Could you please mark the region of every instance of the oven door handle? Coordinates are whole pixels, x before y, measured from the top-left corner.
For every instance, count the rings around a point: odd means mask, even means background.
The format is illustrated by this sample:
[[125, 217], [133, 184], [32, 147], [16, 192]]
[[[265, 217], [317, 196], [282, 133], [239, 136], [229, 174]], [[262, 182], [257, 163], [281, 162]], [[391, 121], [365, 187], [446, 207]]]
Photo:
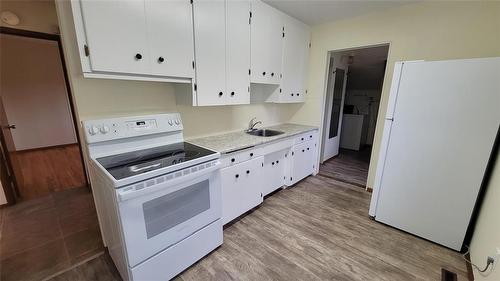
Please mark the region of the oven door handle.
[[[191, 172], [187, 175], [183, 175], [163, 182], [160, 184], [156, 184], [152, 186], [143, 188], [138, 190], [133, 189], [129, 190], [126, 190], [126, 187], [117, 190], [117, 195], [120, 202], [132, 199], [165, 189], [170, 188], [181, 183], [195, 179], [204, 176], [213, 172], [220, 168], [220, 161], [218, 161], [213, 163], [210, 167], [195, 172]], [[179, 171], [171, 173], [174, 174], [179, 172]], [[180, 172], [184, 172], [181, 169]]]

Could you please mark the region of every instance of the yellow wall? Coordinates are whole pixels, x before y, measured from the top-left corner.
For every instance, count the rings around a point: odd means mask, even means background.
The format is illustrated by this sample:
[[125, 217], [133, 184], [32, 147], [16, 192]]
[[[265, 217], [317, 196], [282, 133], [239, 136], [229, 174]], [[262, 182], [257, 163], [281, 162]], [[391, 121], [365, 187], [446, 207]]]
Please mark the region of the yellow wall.
[[374, 178], [379, 146], [383, 124], [382, 120], [386, 109], [388, 96], [394, 63], [403, 60], [437, 60], [496, 56], [500, 56], [500, 2], [457, 2], [442, 1], [438, 2], [426, 2], [401, 6], [397, 8], [340, 21], [313, 27], [312, 32], [312, 44], [310, 58], [309, 83], [309, 93], [306, 98], [306, 102], [294, 115], [290, 121], [304, 124], [321, 125], [321, 113], [324, 108], [324, 97], [325, 77], [328, 51], [385, 43], [390, 43], [388, 62], [382, 94], [376, 131], [368, 180], [368, 186], [372, 186]]
[[[471, 245], [471, 259], [480, 267], [485, 267], [486, 257], [495, 255], [497, 247], [500, 251], [500, 153], [499, 153], [493, 173], [480, 213], [476, 226]], [[481, 275], [478, 271], [474, 271], [475, 280], [481, 280], [496, 281], [500, 280], [500, 264], [497, 264], [492, 272], [488, 276]]]
[[[401, 60], [442, 60], [449, 59], [500, 56], [500, 2], [459, 2], [442, 1], [411, 4], [384, 11], [313, 27], [309, 77], [309, 94], [304, 105], [292, 116], [292, 122], [321, 126], [321, 112], [324, 106], [325, 73], [327, 65], [327, 55], [328, 51], [385, 43], [390, 43], [387, 71], [385, 77], [369, 173], [368, 186], [373, 184], [383, 124], [382, 120], [387, 106], [387, 101], [394, 63]], [[500, 202], [500, 165], [497, 165], [481, 215], [472, 245], [472, 258], [475, 263], [484, 264], [486, 255], [493, 254], [496, 247], [500, 247], [500, 230], [499, 226]], [[500, 280], [498, 265], [496, 271], [488, 280]], [[475, 277], [481, 279], [476, 271]]]
[[17, 1], [9, 0], [7, 1], [3, 0], [0, 3], [0, 11], [10, 11], [15, 13], [20, 18], [20, 23], [15, 26], [8, 25], [0, 21], [0, 25], [13, 28], [48, 33], [58, 33], [58, 25], [56, 12], [54, 2], [45, 0], [44, 1], [38, 0], [15, 0]]
[[288, 121], [299, 106], [295, 105], [261, 104], [238, 106], [196, 107], [176, 104], [176, 94], [191, 94], [185, 86], [183, 90], [171, 83], [149, 82], [139, 82], [119, 80], [111, 80], [88, 78], [83, 78], [78, 55], [73, 22], [69, 5], [69, 1], [57, 1], [59, 22], [67, 64], [69, 68], [70, 79], [79, 117], [81, 120], [130, 114], [144, 114], [164, 112], [180, 112], [185, 128], [184, 134], [186, 138], [208, 135], [224, 132], [244, 129], [252, 117], [257, 117], [265, 126]]

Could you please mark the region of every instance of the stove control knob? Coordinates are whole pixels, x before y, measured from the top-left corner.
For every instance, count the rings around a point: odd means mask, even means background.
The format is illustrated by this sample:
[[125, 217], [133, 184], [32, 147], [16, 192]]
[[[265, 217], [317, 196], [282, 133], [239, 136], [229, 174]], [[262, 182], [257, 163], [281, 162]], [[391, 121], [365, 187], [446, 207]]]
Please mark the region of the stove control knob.
[[168, 123], [171, 127], [173, 124], [173, 120], [168, 120]]
[[88, 131], [90, 135], [94, 135], [98, 133], [99, 132], [99, 128], [95, 126], [91, 126], [88, 130]]
[[179, 125], [180, 124], [180, 120], [178, 119], [176, 119], [175, 122], [175, 124]]
[[108, 126], [104, 125], [100, 128], [100, 132], [104, 134], [108, 133], [110, 129], [109, 128]]

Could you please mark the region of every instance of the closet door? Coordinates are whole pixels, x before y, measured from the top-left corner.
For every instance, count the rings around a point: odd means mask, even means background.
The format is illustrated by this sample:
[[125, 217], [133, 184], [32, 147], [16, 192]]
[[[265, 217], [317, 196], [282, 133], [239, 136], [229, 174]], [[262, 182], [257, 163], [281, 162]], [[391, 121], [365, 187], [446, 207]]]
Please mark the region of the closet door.
[[145, 74], [149, 73], [149, 53], [146, 32], [146, 23], [144, 5], [144, 0], [106, 1], [81, 0], [82, 14], [89, 51], [91, 69], [95, 71], [124, 73]]
[[225, 2], [222, 0], [195, 0], [193, 4], [195, 44], [196, 70], [196, 95], [197, 105], [201, 106], [206, 105], [222, 105], [226, 104], [228, 95], [226, 91], [225, 47], [226, 43], [225, 32]]
[[226, 85], [229, 104], [250, 104], [250, 94], [249, 90], [250, 84], [250, 76], [249, 72], [250, 66], [250, 1], [226, 1]]
[[190, 2], [186, 0], [171, 0], [167, 1], [145, 0], [145, 8], [147, 24], [148, 40], [150, 48], [150, 61], [152, 74], [164, 76], [194, 78], [194, 73], [193, 65], [194, 57], [193, 28], [192, 11], [192, 7]]

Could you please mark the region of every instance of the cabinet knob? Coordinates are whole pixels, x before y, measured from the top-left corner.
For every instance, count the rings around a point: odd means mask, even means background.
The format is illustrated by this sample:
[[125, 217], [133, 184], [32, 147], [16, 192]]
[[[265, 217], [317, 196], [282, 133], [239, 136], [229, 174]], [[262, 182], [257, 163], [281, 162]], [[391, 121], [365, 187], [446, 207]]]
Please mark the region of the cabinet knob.
[[309, 148], [306, 149], [309, 151]]
[[299, 96], [301, 94], [298, 93], [295, 95]]
[[294, 96], [293, 92], [291, 95], [292, 96]]
[[236, 173], [235, 178], [239, 178], [239, 174], [237, 174]]
[[219, 92], [218, 96], [219, 94], [219, 97], [222, 97], [223, 93], [224, 92]]
[[276, 163], [277, 165], [279, 162], [279, 160], [277, 160]]
[[304, 148], [302, 151], [303, 152], [305, 152]]
[[271, 73], [271, 76], [274, 76], [274, 73]]
[[252, 153], [250, 153], [250, 157], [253, 157], [254, 154]]
[[263, 72], [262, 75], [265, 76], [266, 74], [266, 72]]
[[159, 63], [163, 63], [165, 59], [164, 58], [160, 56], [158, 59], [158, 61]]
[[250, 172], [250, 170], [247, 170], [246, 173], [249, 174]]
[[232, 96], [236, 95], [235, 94], [234, 90], [233, 93], [232, 91], [230, 95]]
[[276, 162], [272, 162], [272, 165], [276, 164], [274, 163]]
[[304, 141], [304, 138], [301, 138], [301, 141]]
[[310, 135], [310, 138], [312, 138], [312, 135]]
[[235, 158], [233, 158], [232, 157], [231, 162], [235, 162]]
[[138, 52], [135, 56], [136, 61], [137, 60], [141, 60], [142, 59], [142, 55], [139, 53]]

